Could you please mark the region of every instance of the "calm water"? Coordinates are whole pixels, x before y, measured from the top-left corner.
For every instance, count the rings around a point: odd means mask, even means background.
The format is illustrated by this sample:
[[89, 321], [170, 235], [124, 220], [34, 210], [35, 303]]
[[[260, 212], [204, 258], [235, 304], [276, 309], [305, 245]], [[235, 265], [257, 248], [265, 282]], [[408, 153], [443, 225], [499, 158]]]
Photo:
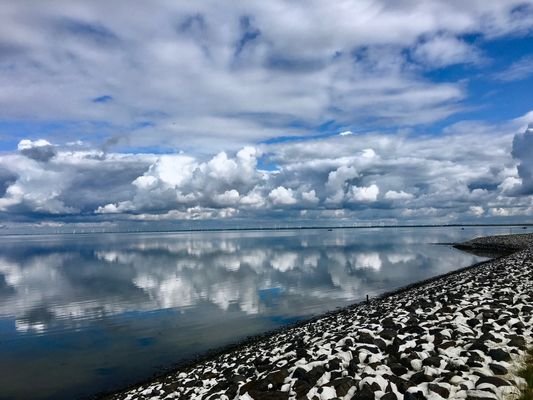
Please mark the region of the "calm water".
[[163, 368], [212, 348], [362, 299], [368, 294], [373, 295], [477, 262], [480, 258], [431, 243], [456, 241], [490, 233], [509, 233], [509, 228], [408, 228], [402, 229], [379, 229], [161, 234], [120, 234], [0, 237], [0, 399], [62, 399], [83, 398], [105, 390], [115, 389], [145, 378]]

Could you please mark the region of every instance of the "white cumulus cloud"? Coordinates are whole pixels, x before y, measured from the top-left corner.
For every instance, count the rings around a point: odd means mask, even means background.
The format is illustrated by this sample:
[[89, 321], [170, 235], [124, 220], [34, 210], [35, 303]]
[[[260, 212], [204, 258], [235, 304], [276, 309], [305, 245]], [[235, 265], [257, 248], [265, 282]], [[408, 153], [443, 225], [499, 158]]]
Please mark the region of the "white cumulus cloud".
[[376, 201], [379, 193], [379, 188], [375, 183], [367, 187], [359, 187], [355, 186], [351, 187], [349, 194], [349, 200], [359, 202], [372, 202]]
[[274, 205], [292, 205], [298, 203], [295, 197], [292, 189], [283, 187], [284, 186], [279, 186], [271, 191], [268, 196]]

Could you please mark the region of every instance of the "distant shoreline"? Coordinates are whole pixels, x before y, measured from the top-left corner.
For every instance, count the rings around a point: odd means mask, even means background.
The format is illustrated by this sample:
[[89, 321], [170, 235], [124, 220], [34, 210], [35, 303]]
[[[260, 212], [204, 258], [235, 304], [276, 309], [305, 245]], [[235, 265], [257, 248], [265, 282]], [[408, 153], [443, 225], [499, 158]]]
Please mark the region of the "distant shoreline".
[[373, 229], [416, 228], [460, 228], [483, 227], [519, 228], [524, 230], [533, 227], [533, 223], [524, 223], [522, 224], [432, 224], [410, 225], [375, 225], [365, 226], [343, 225], [337, 226], [333, 225], [329, 226], [295, 226], [273, 227], [247, 227], [225, 228], [202, 228], [158, 230], [131, 230], [101, 231], [97, 230], [76, 232], [77, 228], [72, 232], [42, 232], [20, 233], [9, 233], [0, 231], [0, 236], [31, 236], [54, 235], [82, 235], [105, 234], [141, 234], [164, 233], [179, 233], [212, 232], [242, 232], [282, 231], [305, 230], [325, 230], [348, 229]]

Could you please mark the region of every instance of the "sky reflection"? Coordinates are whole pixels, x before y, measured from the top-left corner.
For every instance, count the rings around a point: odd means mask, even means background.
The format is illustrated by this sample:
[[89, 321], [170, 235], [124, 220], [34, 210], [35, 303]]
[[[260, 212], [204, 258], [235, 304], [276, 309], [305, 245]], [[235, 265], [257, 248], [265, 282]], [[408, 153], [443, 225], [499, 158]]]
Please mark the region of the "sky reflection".
[[[386, 229], [184, 234], [166, 234], [6, 237], [0, 257], [0, 352], [4, 355], [0, 360], [0, 386], [6, 389], [7, 398], [36, 398], [24, 386], [25, 376], [39, 365], [45, 376], [34, 383], [44, 398], [65, 398], [86, 395], [130, 383], [154, 373], [157, 367], [167, 367], [196, 353], [303, 318], [363, 299], [367, 294], [374, 295], [475, 262], [481, 258], [431, 243], [452, 241], [475, 236], [480, 230], [449, 229]], [[69, 369], [68, 379], [60, 372]]]

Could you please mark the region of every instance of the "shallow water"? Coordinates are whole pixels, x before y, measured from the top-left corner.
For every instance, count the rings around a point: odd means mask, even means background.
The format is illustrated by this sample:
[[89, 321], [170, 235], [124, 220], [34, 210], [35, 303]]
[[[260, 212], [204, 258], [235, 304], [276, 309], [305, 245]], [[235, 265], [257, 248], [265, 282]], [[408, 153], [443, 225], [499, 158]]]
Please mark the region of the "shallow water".
[[0, 399], [65, 399], [82, 398], [132, 384], [176, 363], [213, 348], [364, 299], [367, 294], [371, 296], [474, 263], [484, 259], [436, 243], [459, 241], [482, 235], [508, 233], [510, 228], [411, 228], [353, 229], [155, 234], [109, 234], [87, 235], [1, 236], [0, 265]]

